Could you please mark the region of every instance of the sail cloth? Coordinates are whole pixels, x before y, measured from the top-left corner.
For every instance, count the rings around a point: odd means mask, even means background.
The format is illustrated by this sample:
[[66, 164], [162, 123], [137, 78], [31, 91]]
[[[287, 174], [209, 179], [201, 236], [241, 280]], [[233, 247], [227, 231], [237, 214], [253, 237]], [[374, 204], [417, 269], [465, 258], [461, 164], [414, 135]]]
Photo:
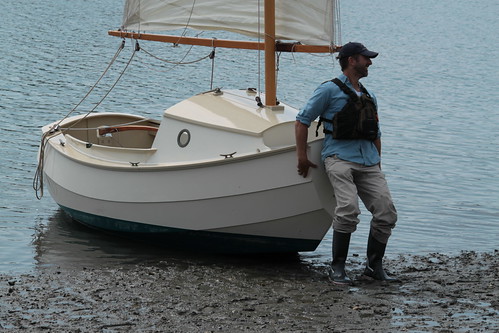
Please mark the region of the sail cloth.
[[[188, 28], [196, 30], [221, 30], [234, 32], [256, 38], [264, 38], [264, 10], [263, 5], [265, 0], [126, 0], [122, 29], [129, 31], [164, 31]], [[276, 34], [276, 40], [295, 41], [311, 45], [329, 45], [338, 43], [335, 37], [337, 33], [336, 10], [338, 0], [275, 0]]]

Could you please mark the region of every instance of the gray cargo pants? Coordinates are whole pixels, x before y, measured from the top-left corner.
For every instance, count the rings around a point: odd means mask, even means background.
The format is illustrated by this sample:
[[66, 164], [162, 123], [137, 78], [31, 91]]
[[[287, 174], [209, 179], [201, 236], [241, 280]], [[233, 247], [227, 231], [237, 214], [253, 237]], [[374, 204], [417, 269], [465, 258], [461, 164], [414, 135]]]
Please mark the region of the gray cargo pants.
[[372, 213], [371, 227], [371, 231], [374, 238], [380, 242], [386, 244], [397, 221], [397, 213], [392, 200], [385, 177], [378, 165], [370, 166], [366, 166], [355, 163], [342, 160], [335, 156], [329, 157], [325, 160], [325, 168], [334, 190], [337, 204], [333, 221], [333, 230], [344, 233], [351, 233], [355, 231], [359, 221], [358, 216], [360, 212], [358, 196], [361, 199], [365, 206]]

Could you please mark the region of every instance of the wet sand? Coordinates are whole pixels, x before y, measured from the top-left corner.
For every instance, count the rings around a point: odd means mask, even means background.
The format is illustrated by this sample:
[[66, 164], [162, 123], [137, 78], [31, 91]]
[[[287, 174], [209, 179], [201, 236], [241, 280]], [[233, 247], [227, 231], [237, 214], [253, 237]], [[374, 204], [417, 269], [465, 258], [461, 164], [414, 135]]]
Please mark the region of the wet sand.
[[356, 277], [355, 286], [339, 287], [329, 283], [324, 265], [307, 265], [296, 258], [234, 258], [221, 264], [195, 262], [171, 263], [165, 261], [147, 262], [127, 267], [93, 267], [73, 266], [38, 268], [35, 274], [0, 275], [0, 331], [49, 332], [353, 332], [499, 332], [498, 250], [491, 253], [464, 252], [457, 256], [434, 254], [423, 256], [402, 256], [384, 262], [391, 274], [395, 275], [402, 281], [389, 284], [362, 279], [363, 258], [353, 257], [349, 260], [350, 276]]

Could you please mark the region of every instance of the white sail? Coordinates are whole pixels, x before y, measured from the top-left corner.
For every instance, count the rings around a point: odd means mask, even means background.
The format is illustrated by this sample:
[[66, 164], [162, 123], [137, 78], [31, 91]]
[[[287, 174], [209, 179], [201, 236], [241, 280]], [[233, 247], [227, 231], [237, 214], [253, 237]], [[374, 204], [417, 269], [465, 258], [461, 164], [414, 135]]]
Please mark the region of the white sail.
[[[263, 6], [264, 0], [126, 0], [122, 29], [130, 31], [163, 31], [181, 29], [186, 27], [196, 30], [222, 30], [234, 32], [248, 36], [264, 38], [263, 18], [264, 14]], [[336, 13], [337, 0], [275, 0], [275, 11], [276, 40], [298, 41], [304, 44], [317, 45], [334, 44], [338, 42], [334, 36], [338, 34], [337, 30]]]

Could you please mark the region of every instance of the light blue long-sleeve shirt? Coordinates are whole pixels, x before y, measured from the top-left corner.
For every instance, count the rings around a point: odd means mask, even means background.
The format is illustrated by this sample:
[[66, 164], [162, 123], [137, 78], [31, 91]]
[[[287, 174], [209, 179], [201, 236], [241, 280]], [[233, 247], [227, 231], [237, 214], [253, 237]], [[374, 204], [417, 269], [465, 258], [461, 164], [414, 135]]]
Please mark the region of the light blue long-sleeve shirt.
[[[296, 119], [309, 128], [312, 122], [320, 116], [324, 118], [332, 120], [335, 113], [339, 112], [345, 106], [349, 97], [334, 83], [329, 81], [320, 85], [315, 91], [305, 106], [298, 114]], [[323, 160], [334, 155], [343, 160], [349, 161], [368, 166], [374, 165], [380, 163], [380, 155], [373, 142], [368, 140], [359, 139], [357, 140], [333, 139], [331, 134], [326, 134], [321, 155]], [[351, 89], [355, 90], [344, 73], [337, 77]], [[332, 123], [323, 121], [322, 125], [328, 130], [332, 131]], [[372, 97], [377, 106], [376, 97], [371, 93], [368, 94]], [[382, 135], [380, 131], [378, 137]]]

